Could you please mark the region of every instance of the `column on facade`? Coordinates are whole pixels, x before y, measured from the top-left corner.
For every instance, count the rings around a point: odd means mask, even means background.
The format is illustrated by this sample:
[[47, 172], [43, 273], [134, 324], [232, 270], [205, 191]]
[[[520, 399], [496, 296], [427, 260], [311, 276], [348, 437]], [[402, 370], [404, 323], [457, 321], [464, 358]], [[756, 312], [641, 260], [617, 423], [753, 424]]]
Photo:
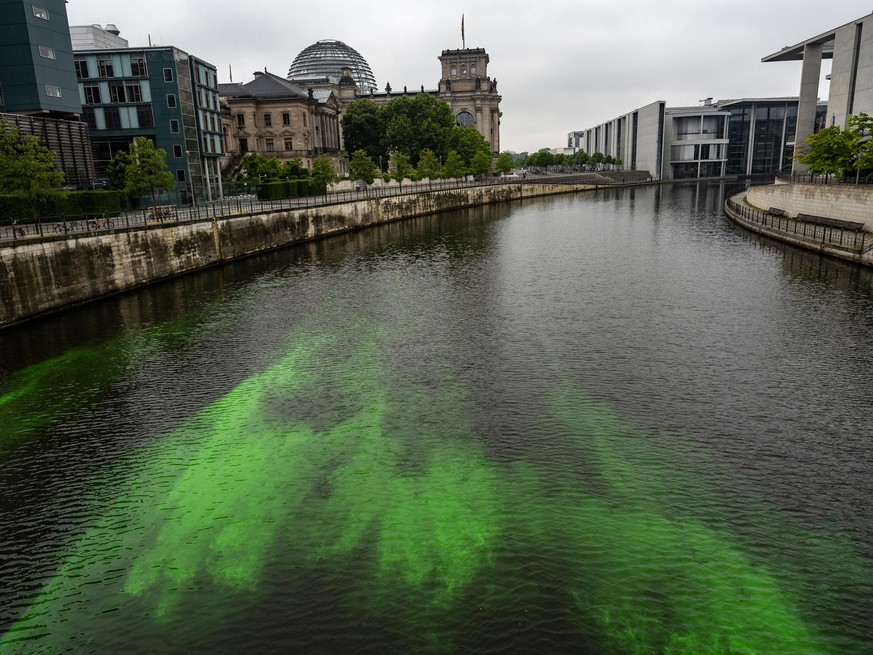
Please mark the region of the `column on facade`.
[[[814, 131], [818, 98], [818, 92], [821, 69], [822, 55], [822, 46], [818, 44], [806, 44], [804, 48], [801, 82], [795, 138], [795, 153], [799, 153], [803, 144]], [[794, 159], [793, 171], [802, 172], [806, 170], [805, 166]]]

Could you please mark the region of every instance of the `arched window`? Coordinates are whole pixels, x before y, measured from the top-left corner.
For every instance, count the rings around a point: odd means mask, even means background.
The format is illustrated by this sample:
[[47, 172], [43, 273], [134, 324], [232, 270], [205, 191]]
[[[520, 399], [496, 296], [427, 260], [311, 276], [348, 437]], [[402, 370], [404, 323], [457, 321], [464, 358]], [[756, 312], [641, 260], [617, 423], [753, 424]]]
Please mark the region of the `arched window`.
[[450, 70], [450, 75], [452, 76], [456, 76], [457, 74], [457, 69], [456, 65], [452, 64]]
[[462, 75], [466, 75], [467, 71], [467, 68], [465, 64], [462, 64], [461, 67], [461, 73]]
[[476, 75], [477, 73], [477, 68], [476, 64], [471, 64], [470, 69], [470, 74], [472, 75]]
[[462, 111], [457, 115], [456, 120], [456, 125], [464, 127], [473, 127], [475, 123], [474, 117], [470, 112]]

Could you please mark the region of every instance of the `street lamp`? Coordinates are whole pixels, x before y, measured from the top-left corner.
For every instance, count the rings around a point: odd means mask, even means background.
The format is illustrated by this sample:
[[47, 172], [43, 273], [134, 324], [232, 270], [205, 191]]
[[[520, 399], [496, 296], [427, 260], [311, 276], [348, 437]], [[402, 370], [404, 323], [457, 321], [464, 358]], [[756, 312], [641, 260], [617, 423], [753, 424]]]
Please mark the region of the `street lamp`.
[[860, 184], [859, 183], [861, 160], [863, 152], [863, 144], [871, 139], [871, 135], [865, 135], [858, 140], [857, 144], [859, 149], [858, 156], [856, 171], [856, 185]]

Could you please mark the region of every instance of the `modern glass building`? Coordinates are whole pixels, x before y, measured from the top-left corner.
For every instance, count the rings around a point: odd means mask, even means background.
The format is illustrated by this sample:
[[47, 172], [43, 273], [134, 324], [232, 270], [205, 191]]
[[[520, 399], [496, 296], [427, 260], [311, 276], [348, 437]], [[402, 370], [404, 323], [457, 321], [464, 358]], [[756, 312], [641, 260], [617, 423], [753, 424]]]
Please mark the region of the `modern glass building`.
[[[750, 98], [713, 101], [706, 98], [701, 106], [669, 108], [662, 100], [587, 130], [570, 132], [567, 143], [576, 150], [620, 157], [628, 170], [648, 170], [655, 179], [677, 179], [732, 176], [769, 175], [791, 168], [797, 125], [798, 97], [776, 98]], [[821, 125], [825, 122], [826, 105], [820, 102], [816, 122]]]
[[118, 151], [127, 149], [137, 136], [146, 136], [167, 153], [167, 163], [177, 182], [176, 189], [166, 201], [193, 202], [216, 199], [222, 196], [219, 159], [223, 151], [220, 110], [216, 70], [214, 66], [170, 45], [144, 48], [104, 48], [76, 51], [75, 60], [83, 118], [90, 125], [98, 175], [104, 175], [109, 162]]
[[0, 4], [0, 112], [20, 114], [40, 114], [49, 118], [76, 119], [81, 111], [73, 65], [73, 55], [65, 4], [65, 0], [40, 0], [23, 2], [14, 0], [3, 0]]

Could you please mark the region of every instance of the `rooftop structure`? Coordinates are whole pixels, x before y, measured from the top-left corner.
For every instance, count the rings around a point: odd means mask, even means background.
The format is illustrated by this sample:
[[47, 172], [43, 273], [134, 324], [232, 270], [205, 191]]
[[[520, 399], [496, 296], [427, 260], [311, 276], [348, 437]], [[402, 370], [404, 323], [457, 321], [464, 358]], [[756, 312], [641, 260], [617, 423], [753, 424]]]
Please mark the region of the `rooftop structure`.
[[352, 77], [362, 92], [368, 92], [378, 86], [368, 63], [355, 49], [338, 40], [325, 39], [307, 47], [297, 55], [290, 67], [287, 78], [302, 83], [316, 81], [337, 84], [341, 78], [343, 68], [350, 69]]

